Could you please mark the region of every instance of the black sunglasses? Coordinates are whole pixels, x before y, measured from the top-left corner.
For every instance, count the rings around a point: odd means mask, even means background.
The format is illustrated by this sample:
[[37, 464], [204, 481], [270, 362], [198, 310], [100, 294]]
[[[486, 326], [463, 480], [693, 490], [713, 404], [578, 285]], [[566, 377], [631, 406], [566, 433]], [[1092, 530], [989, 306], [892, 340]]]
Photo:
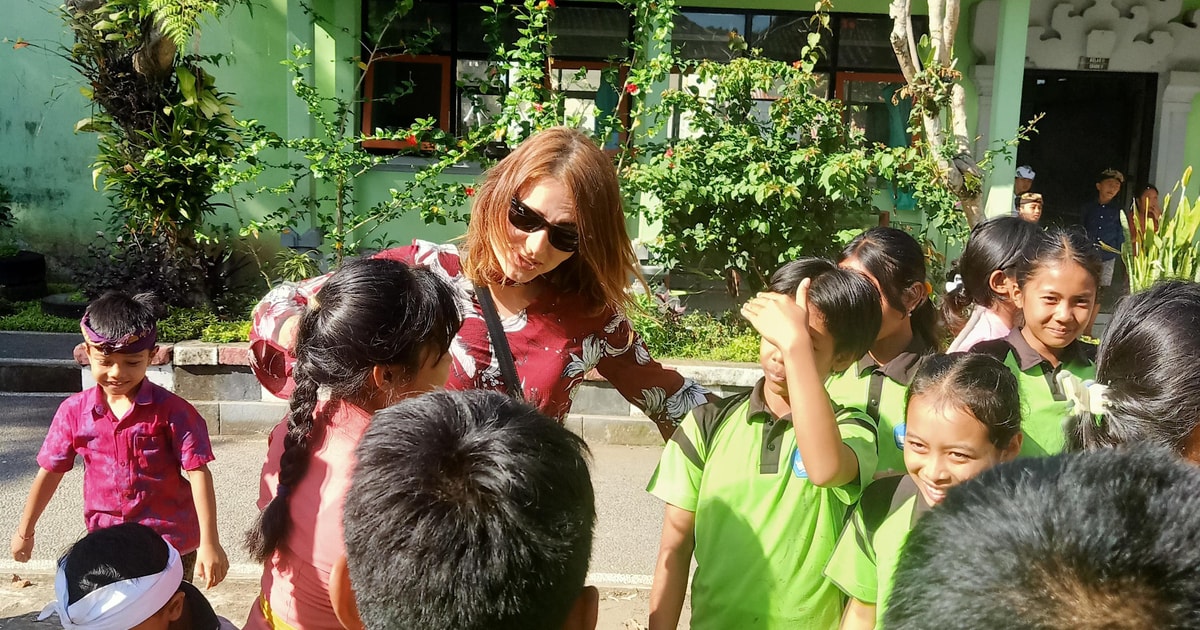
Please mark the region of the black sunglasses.
[[532, 233], [545, 229], [547, 233], [547, 238], [551, 246], [563, 252], [574, 252], [578, 250], [579, 244], [579, 237], [577, 229], [574, 225], [561, 225], [550, 223], [537, 212], [522, 202], [514, 196], [511, 201], [508, 216], [509, 221], [512, 226], [523, 232]]

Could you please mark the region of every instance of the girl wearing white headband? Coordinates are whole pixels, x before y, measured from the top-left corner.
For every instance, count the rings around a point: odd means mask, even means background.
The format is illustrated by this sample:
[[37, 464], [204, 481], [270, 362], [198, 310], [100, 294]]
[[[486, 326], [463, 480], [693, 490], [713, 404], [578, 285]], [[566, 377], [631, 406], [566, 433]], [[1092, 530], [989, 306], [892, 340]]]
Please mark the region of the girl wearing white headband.
[[183, 581], [183, 567], [178, 551], [148, 527], [135, 523], [126, 523], [92, 532], [79, 541], [59, 560], [55, 583], [55, 600], [47, 605], [39, 617], [39, 622], [56, 613], [63, 628], [67, 630], [231, 630], [237, 627], [217, 616], [203, 595], [191, 584]]
[[1200, 320], [1200, 284], [1182, 281], [1166, 281], [1122, 300], [1099, 348], [1095, 383], [1083, 382], [1068, 390], [1074, 402], [1075, 412], [1068, 424], [1068, 449], [1079, 450], [1146, 442], [1167, 447], [1194, 463], [1200, 464], [1200, 365], [1200, 336], [1196, 333]]

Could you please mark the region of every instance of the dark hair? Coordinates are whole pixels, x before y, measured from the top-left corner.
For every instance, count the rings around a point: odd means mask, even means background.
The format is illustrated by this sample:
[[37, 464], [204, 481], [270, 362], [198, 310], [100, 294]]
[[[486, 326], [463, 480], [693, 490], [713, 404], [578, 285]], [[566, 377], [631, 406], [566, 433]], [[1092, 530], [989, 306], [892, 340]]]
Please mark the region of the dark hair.
[[1097, 286], [1099, 285], [1102, 263], [1096, 248], [1082, 231], [1075, 229], [1052, 227], [1040, 234], [1031, 247], [1028, 254], [1016, 267], [1016, 278], [1019, 286], [1024, 287], [1028, 279], [1043, 268], [1068, 261], [1080, 265], [1090, 275]]
[[[893, 308], [904, 309], [903, 292], [915, 283], [924, 286], [927, 281], [924, 252], [920, 244], [907, 232], [895, 228], [879, 226], [860, 233], [842, 251], [840, 261], [854, 258], [874, 277], [884, 298]], [[910, 314], [912, 331], [925, 341], [931, 352], [940, 350], [941, 340], [937, 311], [927, 296]]]
[[95, 590], [117, 582], [157, 574], [165, 568], [169, 560], [169, 550], [166, 542], [153, 529], [138, 523], [123, 523], [91, 532], [75, 543], [58, 561], [65, 575], [68, 594], [68, 603], [73, 604]]
[[[330, 278], [300, 320], [296, 330], [294, 378], [295, 388], [290, 399], [289, 425], [280, 462], [279, 485], [294, 489], [308, 468], [310, 439], [323, 429], [324, 419], [316, 415], [319, 388], [328, 388], [331, 400], [353, 399], [363, 393], [374, 365], [402, 365], [407, 372], [416, 374], [432, 351], [439, 357], [446, 352], [461, 323], [453, 289], [432, 270], [411, 267], [393, 260], [367, 258], [348, 260]], [[247, 533], [246, 544], [252, 557], [262, 563], [286, 536], [290, 525], [287, 493], [279, 493], [261, 512], [258, 523]]]
[[1139, 196], [1150, 190], [1157, 192], [1161, 192], [1157, 188], [1153, 183], [1146, 182], [1138, 186], [1137, 191], [1137, 196]]
[[918, 364], [915, 375], [906, 393], [905, 408], [913, 396], [928, 394], [933, 395], [955, 407], [966, 410], [988, 429], [989, 442], [998, 449], [1006, 449], [1021, 430], [1021, 407], [1018, 382], [1012, 371], [1000, 361], [989, 355], [959, 352], [942, 355], [938, 354], [925, 356]]
[[1200, 369], [1196, 363], [1200, 353], [1200, 337], [1196, 333], [1200, 320], [1200, 284], [1182, 281], [1158, 282], [1147, 291], [1129, 296], [1121, 301], [1100, 345], [1097, 362], [1096, 381], [1107, 386], [1105, 412], [1101, 417], [1086, 413], [1073, 417], [1067, 425], [1068, 448], [1078, 450], [1145, 442], [1167, 447], [1181, 454], [1200, 421]]
[[560, 628], [583, 587], [592, 546], [595, 509], [586, 442], [533, 408], [496, 392], [471, 390], [458, 392], [439, 391], [404, 401], [377, 413], [357, 448], [357, 462], [343, 512], [347, 560], [361, 619], [367, 628], [426, 628], [489, 629]]
[[835, 355], [861, 357], [867, 353], [877, 337], [882, 319], [879, 294], [874, 285], [861, 273], [840, 268], [831, 261], [819, 258], [803, 258], [786, 264], [773, 274], [768, 285], [768, 291], [793, 297], [803, 279], [811, 279], [808, 296], [811, 305], [821, 313], [826, 328], [834, 340]]
[[947, 281], [954, 281], [956, 276], [961, 276], [961, 285], [945, 294], [942, 311], [948, 330], [957, 334], [966, 323], [969, 315], [966, 311], [974, 303], [986, 308], [990, 308], [998, 301], [1007, 299], [991, 290], [990, 276], [997, 270], [1015, 278], [1015, 267], [1027, 257], [1043, 230], [1036, 225], [1017, 217], [1000, 217], [977, 224], [972, 230], [962, 254], [947, 274]]
[[1142, 447], [1134, 449], [1114, 449], [1044, 458], [1028, 458], [997, 466], [951, 489], [942, 503], [919, 520], [909, 535], [896, 570], [883, 624], [891, 630], [991, 628], [1028, 629], [1179, 629], [1200, 627], [1200, 551], [1195, 542], [1200, 527], [1200, 470], [1159, 449]]
[[100, 334], [112, 339], [118, 339], [127, 335], [137, 333], [155, 328], [157, 320], [165, 314], [163, 307], [153, 293], [142, 293], [131, 296], [125, 293], [110, 290], [89, 304], [85, 312], [91, 328]]

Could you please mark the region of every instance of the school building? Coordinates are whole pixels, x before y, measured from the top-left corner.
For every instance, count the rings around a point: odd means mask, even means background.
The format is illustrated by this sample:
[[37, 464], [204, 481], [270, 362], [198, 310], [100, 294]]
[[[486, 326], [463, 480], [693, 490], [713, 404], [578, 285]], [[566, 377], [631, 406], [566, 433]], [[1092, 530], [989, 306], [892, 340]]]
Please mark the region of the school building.
[[[988, 214], [1005, 213], [1011, 206], [1011, 183], [1016, 165], [1031, 164], [1038, 174], [1033, 188], [1046, 196], [1046, 216], [1068, 221], [1091, 193], [1095, 174], [1111, 166], [1125, 171], [1128, 182], [1154, 182], [1166, 193], [1188, 164], [1200, 166], [1200, 0], [963, 0], [956, 50], [967, 93], [967, 107], [978, 152], [997, 139], [1011, 138], [1023, 121], [1044, 112], [1035, 135], [1017, 149], [1015, 162], [999, 160], [987, 184]], [[58, 56], [37, 46], [16, 49], [10, 44], [0, 49], [0, 181], [17, 200], [19, 229], [27, 242], [47, 253], [76, 253], [98, 226], [93, 218], [106, 207], [103, 197], [93, 189], [91, 158], [95, 155], [96, 137], [73, 132], [76, 121], [89, 115], [79, 76]], [[364, 54], [359, 41], [394, 4], [392, 0], [266, 0], [205, 25], [193, 46], [200, 52], [229, 54], [231, 62], [214, 69], [218, 87], [239, 100], [238, 118], [258, 120], [282, 135], [310, 135], [315, 126], [303, 103], [292, 94], [288, 69], [280, 64], [297, 44], [315, 50], [311, 77], [319, 89], [350, 94], [360, 75], [353, 57]], [[487, 69], [487, 50], [483, 48], [481, 0], [419, 0], [404, 26], [389, 30], [383, 44], [429, 29], [436, 31], [426, 55], [377, 62], [365, 83], [370, 94], [383, 94], [409, 76], [415, 81], [412, 95], [362, 111], [363, 128], [406, 124], [416, 117], [434, 116], [445, 131], [458, 132], [470, 127], [490, 103], [469, 97], [471, 79]], [[819, 66], [829, 96], [863, 107], [851, 115], [870, 137], [893, 143], [905, 120], [889, 97], [903, 81], [888, 40], [891, 25], [887, 0], [834, 0], [831, 32], [822, 37], [827, 56]], [[685, 58], [727, 59], [731, 30], [770, 57], [791, 61], [799, 57], [813, 2], [792, 0], [680, 0], [671, 40]], [[553, 81], [587, 67], [596, 71], [567, 95], [577, 106], [612, 103], [612, 86], [602, 85], [598, 68], [620, 54], [631, 31], [630, 16], [615, 3], [558, 1], [553, 18]], [[50, 3], [37, 0], [13, 0], [0, 34], [12, 43], [17, 37], [51, 49], [71, 38]], [[426, 163], [419, 156], [404, 156], [376, 168], [357, 182], [356, 203], [370, 205], [387, 198], [387, 191]], [[415, 213], [387, 227], [392, 238], [449, 239], [462, 233], [463, 225], [425, 225]], [[256, 199], [238, 208], [244, 217], [278, 208], [279, 199]], [[446, 176], [470, 182], [480, 171], [467, 166]], [[897, 221], [920, 222], [920, 212], [900, 211]], [[328, 24], [314, 24], [309, 8], [329, 18]], [[917, 15], [913, 27], [927, 29], [927, 19]], [[927, 14], [925, 2], [915, 2], [914, 13]], [[631, 220], [633, 234], [647, 227]]]

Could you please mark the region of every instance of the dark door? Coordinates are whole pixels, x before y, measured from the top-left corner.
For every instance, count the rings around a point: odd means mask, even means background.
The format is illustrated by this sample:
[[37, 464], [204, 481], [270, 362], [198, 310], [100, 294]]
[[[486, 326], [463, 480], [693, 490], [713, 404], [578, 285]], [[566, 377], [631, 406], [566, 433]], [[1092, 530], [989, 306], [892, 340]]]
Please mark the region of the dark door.
[[1127, 180], [1118, 198], [1128, 206], [1134, 186], [1148, 178], [1152, 149], [1157, 75], [1105, 72], [1025, 70], [1020, 119], [1028, 121], [1041, 112], [1045, 115], [1036, 125], [1036, 133], [1020, 145], [1017, 154], [1017, 165], [1029, 164], [1037, 172], [1032, 191], [1044, 194], [1044, 223], [1069, 225], [1078, 223], [1081, 204], [1096, 197], [1095, 178], [1105, 168], [1116, 168], [1125, 174]]

